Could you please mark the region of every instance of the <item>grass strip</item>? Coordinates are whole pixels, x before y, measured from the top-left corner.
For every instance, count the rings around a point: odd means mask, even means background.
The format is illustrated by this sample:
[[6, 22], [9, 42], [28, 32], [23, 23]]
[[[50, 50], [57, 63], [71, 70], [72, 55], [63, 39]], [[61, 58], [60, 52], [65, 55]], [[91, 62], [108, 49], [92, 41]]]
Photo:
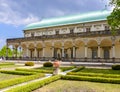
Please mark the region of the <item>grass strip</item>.
[[97, 77], [83, 76], [67, 75], [65, 76], [61, 76], [61, 79], [67, 80], [71, 80], [84, 81], [97, 82], [103, 83], [107, 83], [120, 84], [120, 78], [109, 78]]
[[11, 62], [2, 62], [1, 64], [0, 62], [0, 66], [12, 65], [15, 65], [15, 63]]
[[82, 70], [85, 69], [85, 66], [81, 66], [72, 71], [73, 72], [77, 72]]
[[39, 78], [44, 76], [44, 74], [37, 74], [35, 75], [25, 76], [18, 78], [11, 79], [3, 81], [0, 82], [0, 89], [14, 85], [25, 82]]
[[62, 77], [59, 75], [55, 75], [57, 76], [53, 76], [43, 80], [38, 80], [40, 81], [30, 83], [26, 85], [21, 86], [14, 88], [11, 89], [6, 91], [7, 92], [30, 92], [41, 87], [43, 87], [43, 86], [48, 84], [52, 82], [60, 79]]
[[53, 73], [53, 71], [51, 70], [44, 70], [32, 69], [26, 69], [20, 68], [16, 68], [16, 71], [24, 71], [31, 72], [44, 73]]
[[114, 74], [108, 74], [96, 73], [90, 73], [78, 72], [74, 73], [76, 72], [70, 72], [66, 74], [68, 75], [72, 75], [85, 76], [97, 77], [101, 77], [112, 78], [120, 78], [120, 75]]

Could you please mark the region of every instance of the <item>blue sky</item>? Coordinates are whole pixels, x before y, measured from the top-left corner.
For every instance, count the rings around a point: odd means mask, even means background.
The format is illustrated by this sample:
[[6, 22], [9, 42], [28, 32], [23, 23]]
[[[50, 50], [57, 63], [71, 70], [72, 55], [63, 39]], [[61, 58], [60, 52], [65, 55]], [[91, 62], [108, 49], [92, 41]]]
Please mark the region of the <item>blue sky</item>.
[[[0, 49], [5, 45], [7, 37], [8, 38], [16, 38], [23, 37], [23, 31], [22, 31], [26, 25], [32, 23], [37, 22], [44, 18], [54, 17], [59, 16], [68, 15], [72, 14], [81, 13], [93, 11], [96, 11], [105, 9], [105, 5], [108, 5], [109, 1], [110, 0], [0, 0]], [[109, 9], [110, 9], [109, 5], [108, 8]]]

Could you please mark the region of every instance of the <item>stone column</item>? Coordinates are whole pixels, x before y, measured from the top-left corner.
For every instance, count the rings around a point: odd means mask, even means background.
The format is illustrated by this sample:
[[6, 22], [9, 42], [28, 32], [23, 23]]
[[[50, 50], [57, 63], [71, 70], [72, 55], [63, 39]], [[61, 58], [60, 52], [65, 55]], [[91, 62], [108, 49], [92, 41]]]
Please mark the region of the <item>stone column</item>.
[[100, 58], [100, 45], [98, 45], [98, 58]]
[[44, 51], [45, 47], [43, 47], [42, 50], [43, 52], [42, 56], [45, 57], [45, 52]]
[[75, 46], [73, 46], [73, 58], [75, 58]]
[[37, 47], [35, 47], [34, 53], [34, 57], [37, 57]]
[[27, 45], [26, 50], [26, 56], [29, 57], [29, 50]]
[[56, 57], [54, 55], [54, 41], [52, 44], [52, 57]]
[[62, 58], [64, 58], [64, 43], [62, 43]]
[[85, 58], [87, 58], [87, 49], [88, 49], [86, 44], [85, 47]]

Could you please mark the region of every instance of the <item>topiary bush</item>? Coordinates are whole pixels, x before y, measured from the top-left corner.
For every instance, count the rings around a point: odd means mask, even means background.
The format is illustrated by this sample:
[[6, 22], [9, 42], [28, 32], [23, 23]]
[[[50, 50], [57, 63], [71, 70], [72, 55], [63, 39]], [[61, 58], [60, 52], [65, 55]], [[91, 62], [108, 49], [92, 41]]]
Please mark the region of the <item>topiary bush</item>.
[[34, 66], [34, 62], [27, 62], [26, 61], [25, 66]]
[[112, 65], [112, 69], [115, 70], [120, 70], [120, 65]]
[[53, 67], [53, 63], [51, 62], [46, 62], [42, 65], [45, 67]]

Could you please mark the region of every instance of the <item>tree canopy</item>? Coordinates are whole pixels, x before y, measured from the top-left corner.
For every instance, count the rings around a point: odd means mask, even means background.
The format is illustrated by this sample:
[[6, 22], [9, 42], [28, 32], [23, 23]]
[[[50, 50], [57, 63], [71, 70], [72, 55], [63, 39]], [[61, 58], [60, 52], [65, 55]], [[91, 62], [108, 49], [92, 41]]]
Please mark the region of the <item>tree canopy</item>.
[[114, 8], [110, 16], [107, 17], [108, 23], [110, 25], [113, 35], [115, 35], [118, 30], [119, 28], [120, 30], [120, 0], [111, 0], [110, 3], [110, 4], [114, 6]]
[[[8, 47], [4, 46], [3, 47], [0, 51], [0, 56], [6, 57], [6, 52], [7, 48]], [[8, 57], [12, 57], [12, 52], [10, 48], [8, 48]]]

